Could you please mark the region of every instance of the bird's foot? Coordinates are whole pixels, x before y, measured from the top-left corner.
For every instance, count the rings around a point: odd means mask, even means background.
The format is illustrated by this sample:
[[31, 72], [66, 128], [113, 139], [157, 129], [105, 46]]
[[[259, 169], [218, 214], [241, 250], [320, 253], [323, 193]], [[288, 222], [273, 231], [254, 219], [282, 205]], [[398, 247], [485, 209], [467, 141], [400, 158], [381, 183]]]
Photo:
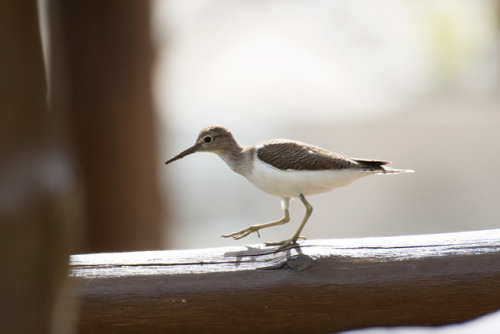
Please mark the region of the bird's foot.
[[275, 242], [266, 242], [265, 244], [268, 246], [279, 246], [273, 251], [277, 252], [287, 248], [293, 245], [296, 245], [298, 239], [303, 239], [305, 240], [306, 238], [302, 236], [298, 236], [300, 237], [292, 237], [292, 238], [281, 241]]
[[240, 231], [236, 232], [226, 235], [222, 235], [221, 237], [227, 238], [231, 237], [236, 240], [241, 239], [245, 237], [254, 232], [256, 232], [259, 238], [260, 238], [260, 234], [259, 231], [261, 227], [254, 225], [251, 226]]

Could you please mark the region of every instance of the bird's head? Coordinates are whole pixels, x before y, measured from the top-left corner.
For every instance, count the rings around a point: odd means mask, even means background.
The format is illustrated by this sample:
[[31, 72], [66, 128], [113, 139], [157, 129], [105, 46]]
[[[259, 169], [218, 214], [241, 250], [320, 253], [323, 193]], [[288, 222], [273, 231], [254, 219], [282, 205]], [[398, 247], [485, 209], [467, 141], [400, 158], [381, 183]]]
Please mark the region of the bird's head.
[[165, 163], [168, 164], [191, 154], [198, 152], [212, 152], [219, 155], [231, 149], [237, 143], [229, 129], [218, 125], [212, 125], [201, 130], [195, 143], [193, 146], [185, 150]]

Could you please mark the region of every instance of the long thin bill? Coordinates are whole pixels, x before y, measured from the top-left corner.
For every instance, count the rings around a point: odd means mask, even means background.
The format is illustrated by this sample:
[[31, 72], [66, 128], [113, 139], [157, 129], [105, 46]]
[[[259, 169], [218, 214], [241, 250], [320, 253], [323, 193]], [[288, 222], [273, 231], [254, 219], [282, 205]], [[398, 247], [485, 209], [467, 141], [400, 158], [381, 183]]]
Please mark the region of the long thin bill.
[[187, 149], [171, 159], [166, 162], [165, 164], [168, 164], [172, 162], [182, 158], [193, 153], [196, 153], [198, 150], [198, 145], [195, 145]]

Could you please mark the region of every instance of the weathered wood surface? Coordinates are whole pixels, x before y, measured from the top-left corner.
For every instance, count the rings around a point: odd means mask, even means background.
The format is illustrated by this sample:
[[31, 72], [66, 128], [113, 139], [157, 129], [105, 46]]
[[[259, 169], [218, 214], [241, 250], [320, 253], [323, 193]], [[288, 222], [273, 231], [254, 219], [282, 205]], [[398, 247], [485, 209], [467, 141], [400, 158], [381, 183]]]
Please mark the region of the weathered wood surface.
[[261, 245], [180, 251], [161, 251], [76, 255], [71, 258], [71, 275], [80, 286], [81, 305], [79, 329], [81, 333], [98, 332], [153, 332], [183, 333], [187, 332], [222, 333], [328, 333], [351, 329], [378, 326], [433, 325], [461, 322], [500, 309], [500, 230], [399, 237], [305, 241], [297, 248], [273, 253], [272, 248]]

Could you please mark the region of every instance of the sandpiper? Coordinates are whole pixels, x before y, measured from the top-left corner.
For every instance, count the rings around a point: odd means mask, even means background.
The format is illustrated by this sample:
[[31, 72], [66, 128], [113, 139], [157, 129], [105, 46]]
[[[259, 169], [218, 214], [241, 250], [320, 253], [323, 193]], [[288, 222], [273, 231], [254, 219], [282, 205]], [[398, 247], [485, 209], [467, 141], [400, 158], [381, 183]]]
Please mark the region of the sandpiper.
[[279, 139], [270, 140], [247, 146], [243, 146], [235, 139], [230, 130], [222, 126], [214, 125], [205, 128], [200, 132], [194, 145], [166, 162], [168, 164], [195, 152], [214, 152], [234, 171], [242, 175], [263, 191], [281, 197], [284, 217], [276, 221], [249, 227], [221, 237], [228, 238], [241, 239], [256, 231], [257, 235], [261, 229], [286, 223], [290, 221], [289, 206], [290, 198], [299, 198], [306, 208], [306, 213], [296, 233], [289, 239], [277, 242], [266, 243], [266, 245], [278, 245], [277, 251], [294, 244], [301, 238], [300, 234], [311, 214], [313, 209], [304, 196], [326, 192], [338, 187], [344, 186], [364, 176], [376, 174], [395, 174], [413, 172], [412, 170], [388, 168], [390, 161], [360, 159], [347, 157], [310, 145], [296, 141]]

